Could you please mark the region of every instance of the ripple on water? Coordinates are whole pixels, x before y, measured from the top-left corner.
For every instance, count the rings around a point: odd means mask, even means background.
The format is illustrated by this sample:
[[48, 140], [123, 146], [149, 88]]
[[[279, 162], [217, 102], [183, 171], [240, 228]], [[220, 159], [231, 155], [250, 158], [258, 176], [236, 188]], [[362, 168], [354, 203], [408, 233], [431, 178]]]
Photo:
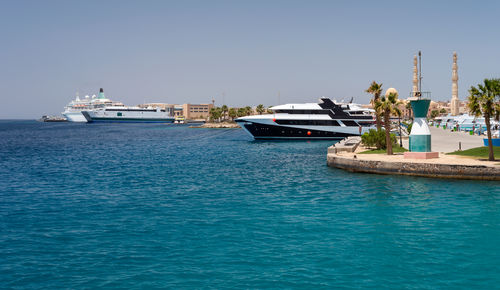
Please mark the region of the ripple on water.
[[0, 288], [140, 288], [166, 287], [175, 288], [330, 288], [334, 287], [377, 288], [455, 288], [490, 287], [499, 283], [500, 193], [496, 182], [458, 181], [410, 177], [355, 174], [327, 167], [325, 158], [328, 142], [254, 142], [240, 130], [190, 129], [184, 126], [145, 124], [60, 124], [1, 121], [0, 130]]

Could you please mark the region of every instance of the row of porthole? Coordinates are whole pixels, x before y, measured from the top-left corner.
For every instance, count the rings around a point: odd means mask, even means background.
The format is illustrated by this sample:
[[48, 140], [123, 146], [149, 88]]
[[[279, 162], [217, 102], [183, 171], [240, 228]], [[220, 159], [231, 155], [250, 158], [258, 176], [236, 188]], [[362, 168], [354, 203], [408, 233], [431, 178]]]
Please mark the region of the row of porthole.
[[[307, 133], [306, 134], [310, 136], [312, 134], [311, 131], [307, 131]], [[282, 130], [282, 134], [285, 134], [285, 132], [286, 131]], [[302, 131], [298, 131], [299, 134], [302, 134]], [[292, 131], [291, 132], [292, 134]]]
[[[323, 134], [326, 135], [335, 135], [335, 133], [333, 132], [323, 132], [321, 131], [316, 134], [321, 135]], [[264, 127], [262, 128], [256, 127], [255, 130], [268, 131], [269, 131], [269, 128]], [[313, 134], [312, 133], [311, 131], [306, 131], [306, 132], [303, 133], [306, 134], [309, 136]], [[284, 130], [281, 131], [282, 134], [286, 134], [286, 131]], [[303, 134], [302, 130], [301, 130], [297, 132], [299, 133], [297, 134]], [[293, 132], [294, 131], [290, 131], [291, 135]]]

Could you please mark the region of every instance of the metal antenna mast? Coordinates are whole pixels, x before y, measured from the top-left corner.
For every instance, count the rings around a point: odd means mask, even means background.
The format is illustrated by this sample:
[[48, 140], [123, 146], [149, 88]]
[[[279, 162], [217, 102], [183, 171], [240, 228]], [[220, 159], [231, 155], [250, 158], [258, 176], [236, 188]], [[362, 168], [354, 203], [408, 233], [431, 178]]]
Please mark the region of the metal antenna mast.
[[421, 95], [422, 89], [421, 85], [422, 79], [422, 73], [421, 56], [421, 52], [420, 50], [418, 54], [419, 56], [419, 86], [418, 90], [420, 93], [420, 97]]

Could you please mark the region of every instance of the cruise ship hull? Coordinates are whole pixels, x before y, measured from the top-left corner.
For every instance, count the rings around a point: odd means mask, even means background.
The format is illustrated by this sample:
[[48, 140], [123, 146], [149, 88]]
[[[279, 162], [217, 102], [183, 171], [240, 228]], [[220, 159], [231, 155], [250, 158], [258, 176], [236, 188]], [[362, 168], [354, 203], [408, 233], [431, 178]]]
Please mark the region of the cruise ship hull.
[[102, 111], [83, 111], [82, 113], [88, 122], [96, 122], [119, 123], [173, 123], [176, 118], [169, 116], [165, 116], [165, 114], [157, 114], [153, 113], [143, 114], [137, 113], [121, 112], [122, 114], [115, 113], [111, 114], [108, 114]]
[[87, 120], [80, 110], [79, 112], [63, 112], [62, 114], [66, 117], [69, 122], [87, 122]]

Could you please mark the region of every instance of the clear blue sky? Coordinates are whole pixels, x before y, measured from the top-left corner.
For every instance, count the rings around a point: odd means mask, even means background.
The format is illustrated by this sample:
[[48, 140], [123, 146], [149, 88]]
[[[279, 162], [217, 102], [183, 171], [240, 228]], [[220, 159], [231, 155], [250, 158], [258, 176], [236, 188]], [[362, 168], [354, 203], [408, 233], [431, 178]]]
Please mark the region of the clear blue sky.
[[459, 61], [459, 97], [463, 100], [469, 87], [488, 77], [500, 77], [500, 1], [240, 1], [36, 1], [9, 0], [0, 2], [0, 101], [0, 118], [36, 118], [44, 114], [59, 114], [79, 89], [80, 95], [96, 93], [103, 86], [107, 95], [130, 105], [146, 102], [191, 103], [210, 102], [213, 96], [220, 105], [223, 92], [226, 105], [235, 106], [263, 104], [274, 105], [278, 103], [278, 90], [281, 94], [281, 103], [315, 101], [322, 95], [338, 99], [354, 96], [356, 102], [367, 103], [370, 97], [364, 91], [373, 80], [384, 83], [384, 88], [394, 87], [406, 98], [411, 88], [413, 55], [420, 49], [423, 54], [423, 89], [432, 91], [434, 100], [450, 99], [452, 52], [457, 50]]

